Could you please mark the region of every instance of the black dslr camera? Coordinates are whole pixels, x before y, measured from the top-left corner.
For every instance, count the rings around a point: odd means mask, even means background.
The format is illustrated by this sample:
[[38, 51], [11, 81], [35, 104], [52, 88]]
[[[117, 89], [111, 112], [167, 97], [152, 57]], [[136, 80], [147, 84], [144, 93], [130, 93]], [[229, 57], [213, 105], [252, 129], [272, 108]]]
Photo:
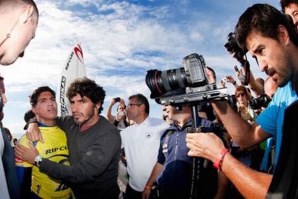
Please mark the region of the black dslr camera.
[[155, 70], [151, 70], [147, 71], [146, 80], [147, 85], [151, 91], [150, 99], [155, 99], [157, 103], [164, 105], [191, 104], [195, 104], [202, 101], [218, 98], [222, 98], [226, 97], [226, 89], [217, 89], [215, 83], [209, 84], [206, 74], [205, 69], [205, 62], [203, 56], [194, 53], [183, 58], [183, 67], [181, 68], [172, 69], [164, 71]]
[[260, 95], [259, 97], [251, 99], [249, 102], [249, 106], [250, 105], [252, 109], [260, 109], [262, 107], [266, 108], [270, 102], [271, 100], [271, 99], [268, 95], [264, 94]]
[[233, 54], [234, 58], [238, 61], [243, 65], [244, 65], [244, 60], [245, 62], [244, 56], [246, 55], [246, 51], [242, 50], [242, 49], [239, 45], [235, 37], [235, 33], [229, 33], [228, 37], [228, 41], [224, 46], [230, 54]]
[[228, 41], [224, 46], [230, 54], [233, 54], [233, 57], [240, 63], [242, 67], [245, 67], [246, 74], [244, 74], [245, 76], [245, 78], [243, 82], [242, 81], [240, 82], [244, 85], [248, 85], [250, 77], [250, 65], [247, 59], [246, 55], [247, 51], [244, 51], [239, 45], [234, 33], [229, 33], [228, 37]]

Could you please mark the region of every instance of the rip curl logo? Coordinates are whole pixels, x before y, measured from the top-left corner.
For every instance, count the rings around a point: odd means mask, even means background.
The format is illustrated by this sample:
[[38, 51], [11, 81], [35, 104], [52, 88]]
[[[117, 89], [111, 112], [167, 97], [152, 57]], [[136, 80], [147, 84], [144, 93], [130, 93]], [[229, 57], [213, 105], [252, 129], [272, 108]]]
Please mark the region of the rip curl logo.
[[78, 59], [83, 63], [83, 59], [82, 61], [83, 57], [83, 52], [81, 47], [78, 43], [77, 45], [74, 49], [74, 51]]
[[152, 135], [151, 133], [146, 133], [146, 135], [145, 135], [147, 139], [149, 139], [153, 136]]

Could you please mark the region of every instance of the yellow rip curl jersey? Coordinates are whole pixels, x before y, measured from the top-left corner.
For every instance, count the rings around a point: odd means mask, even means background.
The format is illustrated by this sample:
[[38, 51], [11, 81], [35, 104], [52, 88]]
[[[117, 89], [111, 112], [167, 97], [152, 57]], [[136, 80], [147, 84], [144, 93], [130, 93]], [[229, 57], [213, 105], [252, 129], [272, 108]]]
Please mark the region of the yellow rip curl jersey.
[[[67, 140], [64, 131], [55, 125], [54, 127], [39, 127], [40, 130], [43, 137], [44, 143], [38, 141], [35, 146], [39, 153], [42, 158], [46, 158], [50, 160], [61, 164], [70, 165], [68, 158], [68, 154]], [[17, 163], [17, 166], [26, 167], [32, 167], [32, 179], [31, 190], [41, 198], [52, 199], [66, 199], [70, 198], [71, 194], [71, 189], [60, 181], [50, 177], [46, 174], [40, 172], [38, 167], [34, 165], [24, 162], [20, 163]], [[26, 134], [20, 138], [19, 143], [25, 146], [28, 146], [29, 141], [26, 137]]]

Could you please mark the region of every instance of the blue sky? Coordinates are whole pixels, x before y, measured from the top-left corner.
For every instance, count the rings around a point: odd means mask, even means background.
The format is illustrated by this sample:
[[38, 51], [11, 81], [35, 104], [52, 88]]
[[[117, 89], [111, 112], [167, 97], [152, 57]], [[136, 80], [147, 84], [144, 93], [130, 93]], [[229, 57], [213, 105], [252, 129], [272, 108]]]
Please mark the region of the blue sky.
[[[219, 80], [227, 75], [234, 75], [233, 66], [239, 63], [231, 57], [223, 46], [226, 42], [228, 33], [233, 31], [238, 18], [247, 8], [255, 3], [268, 3], [280, 9], [278, 0], [218, 0], [214, 1], [206, 0], [150, 0], [146, 1], [136, 0], [125, 1], [107, 0], [36, 0], [40, 13], [39, 25], [35, 38], [26, 50], [25, 57], [20, 59], [10, 67], [0, 67], [1, 76], [4, 76], [8, 101], [4, 109], [5, 115], [3, 124], [11, 130], [13, 134], [22, 134], [24, 124], [23, 115], [30, 107], [28, 97], [35, 88], [44, 85], [48, 85], [56, 90], [59, 76], [73, 45], [80, 42], [84, 52], [87, 76], [103, 86], [106, 91], [107, 95], [104, 105], [103, 115], [105, 115], [107, 107], [111, 98], [119, 96], [126, 99], [132, 94], [141, 93], [149, 98], [150, 92], [144, 81], [147, 70], [154, 69], [165, 70], [173, 68], [182, 67], [182, 58], [192, 53], [202, 54], [207, 64], [215, 70]], [[152, 117], [161, 117], [161, 108], [154, 100], [150, 100]], [[255, 62], [251, 60], [251, 67], [256, 77], [265, 77], [259, 70]]]

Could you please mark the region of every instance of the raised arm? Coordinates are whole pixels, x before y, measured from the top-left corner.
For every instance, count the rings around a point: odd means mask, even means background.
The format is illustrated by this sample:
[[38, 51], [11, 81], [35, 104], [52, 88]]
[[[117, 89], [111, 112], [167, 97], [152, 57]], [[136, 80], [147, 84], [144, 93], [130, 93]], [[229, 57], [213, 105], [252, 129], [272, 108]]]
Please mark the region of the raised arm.
[[213, 106], [214, 110], [219, 117], [222, 122], [227, 130], [227, 131], [234, 141], [242, 148], [248, 148], [257, 144], [269, 137], [270, 135], [262, 130], [262, 128], [256, 123], [250, 124], [243, 120], [231, 107], [227, 102], [221, 101], [217, 101], [215, 102], [211, 102], [212, 106]]
[[112, 124], [114, 122], [115, 118], [116, 117], [112, 115], [112, 109], [115, 104], [116, 103], [114, 97], [111, 101], [109, 106], [107, 110], [107, 118]]

